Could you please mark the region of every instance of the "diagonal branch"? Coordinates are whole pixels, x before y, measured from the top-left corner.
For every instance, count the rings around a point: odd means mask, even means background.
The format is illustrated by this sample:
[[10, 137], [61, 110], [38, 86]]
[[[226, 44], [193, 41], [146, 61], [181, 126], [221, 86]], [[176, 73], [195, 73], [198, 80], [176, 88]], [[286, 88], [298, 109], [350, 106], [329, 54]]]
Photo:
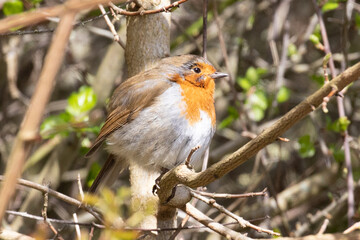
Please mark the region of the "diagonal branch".
[[[63, 4], [54, 6], [55, 7], [49, 7], [37, 9], [33, 11], [30, 11], [10, 16], [4, 19], [0, 20], [0, 33], [4, 33], [10, 31], [11, 28], [20, 27], [18, 26], [24, 27], [35, 24], [45, 21], [50, 17], [60, 16], [70, 11], [78, 12], [87, 9], [96, 8], [100, 4], [108, 4], [109, 0], [83, 0], [79, 1], [68, 1]], [[124, 2], [126, 0], [114, 0], [115, 4], [116, 3]]]
[[338, 92], [351, 83], [357, 80], [360, 76], [360, 63], [357, 64], [349, 68], [340, 75], [327, 84], [322, 87], [291, 110], [270, 127], [266, 129], [260, 134], [228, 157], [214, 164], [205, 171], [198, 173], [193, 172], [184, 165], [181, 165], [171, 170], [164, 175], [159, 184], [160, 188], [158, 195], [163, 204], [171, 195], [171, 191], [176, 185], [180, 183], [193, 188], [206, 185], [225, 175], [239, 166], [248, 160], [264, 147], [274, 141], [296, 123], [318, 107], [322, 102], [324, 97], [326, 96], [335, 88]]

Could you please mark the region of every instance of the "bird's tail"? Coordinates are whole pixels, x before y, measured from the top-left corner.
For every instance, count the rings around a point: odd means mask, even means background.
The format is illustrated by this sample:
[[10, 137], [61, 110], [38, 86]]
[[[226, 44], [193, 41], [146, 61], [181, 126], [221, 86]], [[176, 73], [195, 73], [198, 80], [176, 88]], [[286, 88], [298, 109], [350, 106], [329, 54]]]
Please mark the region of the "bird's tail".
[[95, 179], [92, 185], [89, 190], [89, 193], [95, 193], [100, 189], [105, 186], [110, 187], [116, 180], [119, 175], [120, 172], [126, 168], [126, 161], [123, 159], [115, 159], [115, 155], [109, 155], [109, 156], [104, 165]]

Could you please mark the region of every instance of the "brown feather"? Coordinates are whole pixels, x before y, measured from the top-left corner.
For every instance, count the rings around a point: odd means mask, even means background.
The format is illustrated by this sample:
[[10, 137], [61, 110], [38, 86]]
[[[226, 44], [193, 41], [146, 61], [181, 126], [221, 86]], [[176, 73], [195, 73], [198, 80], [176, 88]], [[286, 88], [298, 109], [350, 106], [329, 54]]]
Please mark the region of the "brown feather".
[[[98, 136], [86, 156], [87, 157], [91, 156], [99, 147], [106, 138], [107, 137], [116, 130], [133, 120], [142, 110], [152, 104], [156, 98], [164, 92], [170, 85], [170, 81], [159, 80], [156, 69], [155, 68], [139, 74], [129, 79], [122, 84], [115, 90], [108, 106], [109, 112], [110, 112]], [[145, 83], [145, 81], [150, 81], [154, 81], [154, 84]]]

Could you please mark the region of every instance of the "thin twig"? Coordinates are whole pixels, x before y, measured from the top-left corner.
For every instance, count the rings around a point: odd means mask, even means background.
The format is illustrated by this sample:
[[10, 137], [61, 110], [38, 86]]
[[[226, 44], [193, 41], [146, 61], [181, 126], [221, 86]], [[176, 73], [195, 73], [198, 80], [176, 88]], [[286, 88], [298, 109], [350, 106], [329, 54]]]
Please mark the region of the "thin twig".
[[117, 42], [125, 51], [125, 44], [120, 38], [120, 37], [116, 31], [114, 26], [107, 15], [103, 5], [101, 4], [99, 4], [99, 8], [101, 12], [104, 16], [105, 21], [114, 37], [114, 41]]
[[228, 199], [239, 198], [245, 198], [259, 196], [267, 196], [267, 188], [264, 189], [264, 190], [260, 192], [256, 192], [241, 194], [236, 194], [218, 193], [212, 193], [191, 189], [191, 191], [200, 195], [212, 198], [224, 198]]
[[360, 230], [360, 222], [357, 222], [343, 232], [345, 234], [347, 234], [356, 230]]
[[80, 173], [78, 173], [77, 177], [77, 181], [79, 192], [81, 199], [82, 203], [84, 200], [84, 193], [82, 188], [81, 179]]
[[192, 148], [185, 162], [185, 166], [186, 164], [189, 168], [190, 166], [191, 158], [194, 152], [195, 152], [201, 147], [199, 146]]
[[[81, 237], [81, 233], [80, 229], [79, 224], [76, 224], [75, 227], [76, 233], [78, 240], [79, 240], [83, 239]], [[78, 223], [78, 218], [76, 213], [73, 213], [73, 218], [75, 223]]]
[[208, 0], [203, 0], [203, 48], [202, 55], [206, 60], [207, 56], [207, 51], [206, 53], [207, 47], [207, 24], [208, 4]]
[[[51, 17], [61, 16], [72, 11], [76, 12], [81, 11], [88, 9], [95, 8], [99, 4], [107, 4], [109, 0], [99, 0], [85, 1], [71, 0], [63, 4], [57, 5], [52, 7], [40, 8], [33, 11], [29, 11], [18, 14], [13, 15], [0, 20], [0, 34], [2, 33], [9, 32], [12, 28], [19, 27], [19, 26], [24, 27], [46, 21]], [[124, 0], [112, 0], [117, 3], [120, 2], [124, 2]]]
[[[343, 133], [343, 144], [344, 148], [345, 162], [347, 170], [347, 190], [349, 195], [348, 198], [348, 207], [347, 212], [348, 224], [349, 226], [353, 224], [353, 217], [355, 213], [354, 186], [354, 182], [352, 168], [350, 151], [349, 140], [349, 135], [347, 129]], [[317, 14], [320, 27], [320, 31], [323, 39], [324, 45], [324, 50], [326, 54], [331, 54], [331, 51], [329, 42], [321, 10], [318, 5], [316, 0], [312, 0]], [[337, 103], [339, 118], [346, 117], [344, 106], [343, 99], [342, 97], [337, 97]], [[330, 69], [333, 79], [336, 77], [335, 66], [333, 58], [330, 55], [329, 62]]]
[[228, 228], [221, 224], [214, 221], [210, 218], [188, 203], [183, 207], [181, 209], [192, 217], [196, 220], [212, 230], [218, 233], [223, 236], [227, 239], [249, 240], [251, 240], [249, 238], [233, 230]]
[[159, 9], [151, 10], [147, 10], [131, 11], [127, 11], [122, 9], [111, 3], [110, 4], [111, 7], [115, 10], [117, 14], [121, 15], [130, 16], [136, 16], [141, 15], [141, 16], [150, 14], [154, 14], [164, 12], [168, 12], [172, 10], [174, 8], [179, 7], [179, 5], [188, 1], [189, 0], [179, 0], [169, 5]]
[[[103, 223], [103, 221], [99, 216], [96, 210], [91, 209], [89, 206], [83, 204], [83, 203], [76, 199], [70, 197], [54, 190], [39, 184], [26, 180], [22, 179], [18, 179], [18, 184], [24, 186], [29, 187], [35, 189], [44, 193], [47, 192], [52, 196], [53, 196], [67, 203], [78, 207], [85, 210], [86, 211], [93, 215], [96, 219], [102, 223]], [[4, 181], [4, 176], [0, 175], [0, 181]]]
[[237, 221], [239, 221], [238, 222], [242, 228], [248, 227], [253, 229], [259, 232], [263, 232], [269, 234], [277, 236], [280, 236], [280, 234], [275, 232], [271, 230], [265, 229], [250, 223], [250, 222], [235, 214], [229, 211], [225, 208], [219, 204], [213, 199], [209, 199], [198, 194], [193, 191], [191, 191], [191, 195], [196, 198], [204, 202], [210, 206], [212, 206], [219, 210], [221, 212], [227, 215]]
[[323, 232], [325, 232], [327, 227], [329, 223], [329, 219], [326, 218], [320, 228], [317, 234], [317, 235], [321, 235], [325, 233]]

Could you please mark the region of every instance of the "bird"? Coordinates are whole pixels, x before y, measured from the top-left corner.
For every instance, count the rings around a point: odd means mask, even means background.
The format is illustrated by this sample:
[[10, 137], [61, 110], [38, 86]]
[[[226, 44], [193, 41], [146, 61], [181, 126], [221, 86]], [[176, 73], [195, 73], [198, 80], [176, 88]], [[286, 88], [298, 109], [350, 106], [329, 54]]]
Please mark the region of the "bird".
[[156, 169], [170, 169], [184, 162], [191, 150], [196, 147], [200, 148], [192, 154], [191, 163], [195, 165], [201, 163], [213, 137], [216, 126], [216, 121], [214, 101], [215, 80], [229, 75], [225, 73], [217, 72], [214, 66], [205, 58], [195, 55], [180, 55], [161, 59], [156, 66], [131, 77], [119, 85], [114, 91], [108, 105], [108, 114], [105, 122], [86, 156], [91, 156], [106, 141], [106, 149], [110, 154], [107, 160], [94, 181], [89, 191], [94, 193], [102, 182], [108, 185], [115, 181], [120, 171], [128, 166], [132, 161], [140, 165]]

